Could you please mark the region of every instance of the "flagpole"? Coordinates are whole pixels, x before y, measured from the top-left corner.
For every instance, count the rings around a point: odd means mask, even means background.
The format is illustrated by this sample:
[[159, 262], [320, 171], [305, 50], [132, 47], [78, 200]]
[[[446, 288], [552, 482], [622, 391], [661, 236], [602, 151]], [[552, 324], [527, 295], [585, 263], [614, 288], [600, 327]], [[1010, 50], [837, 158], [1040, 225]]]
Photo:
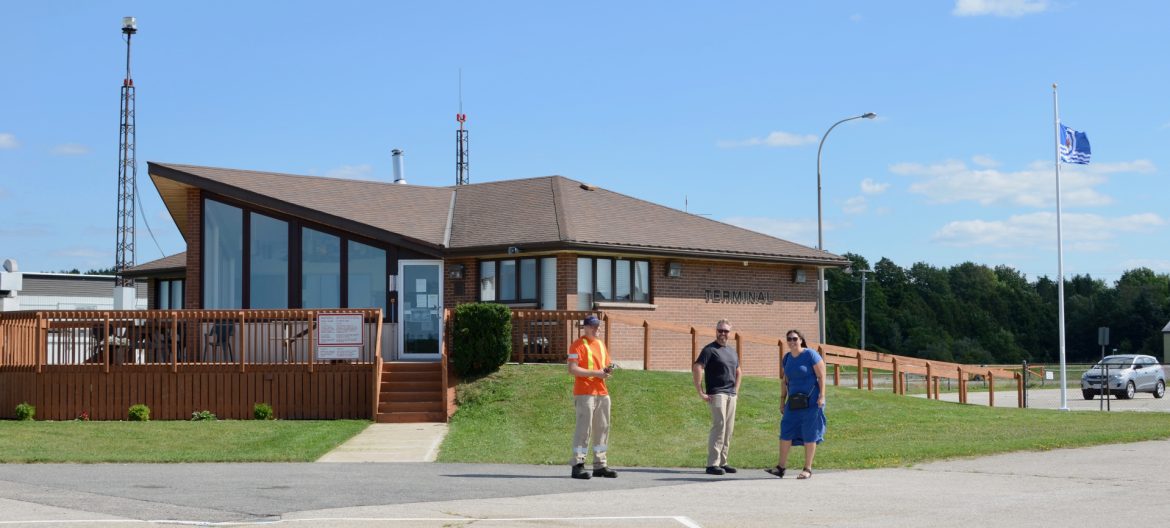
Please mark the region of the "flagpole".
[[1056, 213], [1058, 260], [1058, 314], [1059, 336], [1060, 388], [1060, 410], [1068, 411], [1067, 394], [1065, 319], [1064, 297], [1063, 252], [1061, 228], [1061, 198], [1060, 175], [1060, 122], [1058, 104], [1057, 84], [1053, 82], [1054, 128], [1055, 170], [1056, 192]]

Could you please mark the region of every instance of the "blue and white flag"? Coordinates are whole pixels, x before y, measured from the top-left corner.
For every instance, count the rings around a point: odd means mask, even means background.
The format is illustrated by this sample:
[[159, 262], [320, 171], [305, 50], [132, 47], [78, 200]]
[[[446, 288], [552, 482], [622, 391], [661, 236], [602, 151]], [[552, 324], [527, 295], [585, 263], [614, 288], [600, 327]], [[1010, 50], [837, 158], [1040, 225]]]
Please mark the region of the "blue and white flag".
[[1059, 151], [1061, 161], [1066, 163], [1081, 164], [1089, 164], [1091, 153], [1090, 144], [1086, 133], [1076, 131], [1062, 124], [1060, 126]]

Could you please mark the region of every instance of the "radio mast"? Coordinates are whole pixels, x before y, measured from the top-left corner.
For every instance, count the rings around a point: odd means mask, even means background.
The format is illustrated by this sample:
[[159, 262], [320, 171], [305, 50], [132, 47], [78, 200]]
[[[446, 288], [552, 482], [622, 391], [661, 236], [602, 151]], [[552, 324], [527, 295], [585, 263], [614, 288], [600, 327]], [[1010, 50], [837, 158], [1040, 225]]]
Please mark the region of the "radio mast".
[[125, 36], [126, 46], [126, 71], [121, 90], [117, 209], [117, 231], [115, 272], [116, 278], [114, 297], [114, 309], [134, 309], [136, 302], [136, 297], [134, 280], [124, 276], [124, 271], [136, 264], [135, 249], [136, 244], [135, 221], [136, 177], [135, 90], [130, 70], [131, 46], [131, 38], [137, 31], [135, 17], [123, 17], [122, 31]]

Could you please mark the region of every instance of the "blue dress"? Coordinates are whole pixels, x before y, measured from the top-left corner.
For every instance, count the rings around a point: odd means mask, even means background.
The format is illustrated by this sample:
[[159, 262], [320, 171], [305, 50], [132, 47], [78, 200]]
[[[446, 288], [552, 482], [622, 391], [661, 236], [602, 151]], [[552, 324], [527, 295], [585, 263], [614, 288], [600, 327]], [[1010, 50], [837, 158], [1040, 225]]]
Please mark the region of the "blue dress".
[[784, 403], [784, 412], [780, 425], [780, 440], [791, 441], [796, 447], [809, 442], [822, 443], [826, 425], [826, 419], [822, 408], [817, 405], [820, 393], [814, 366], [823, 360], [816, 351], [807, 348], [798, 357], [786, 352], [783, 361], [784, 375], [788, 382], [788, 394], [799, 393], [809, 394], [809, 408], [794, 410], [788, 409], [788, 402]]

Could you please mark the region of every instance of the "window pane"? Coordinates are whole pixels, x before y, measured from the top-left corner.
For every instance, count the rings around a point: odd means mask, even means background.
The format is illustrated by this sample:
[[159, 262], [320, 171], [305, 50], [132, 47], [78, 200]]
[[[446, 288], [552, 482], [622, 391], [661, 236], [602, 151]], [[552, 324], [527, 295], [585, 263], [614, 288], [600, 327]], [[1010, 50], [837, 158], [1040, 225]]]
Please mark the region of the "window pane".
[[520, 299], [527, 301], [536, 299], [537, 271], [536, 263], [536, 259], [522, 259], [520, 262]]
[[516, 301], [516, 260], [506, 260], [504, 261], [499, 261], [499, 301]]
[[340, 308], [340, 241], [339, 237], [306, 228], [302, 228], [302, 307], [307, 308]]
[[611, 259], [602, 259], [596, 259], [597, 272], [596, 277], [597, 282], [596, 287], [596, 300], [599, 302], [609, 301], [613, 300], [612, 263]]
[[236, 309], [242, 307], [243, 245], [242, 227], [243, 213], [241, 209], [211, 200], [205, 200], [205, 211], [203, 231], [204, 256], [203, 285], [203, 306], [207, 309]]
[[592, 309], [593, 303], [593, 261], [589, 258], [577, 258], [577, 310], [588, 310]]
[[615, 282], [616, 286], [615, 300], [626, 302], [630, 301], [631, 284], [630, 269], [630, 261], [622, 260], [618, 260], [616, 264]]
[[383, 317], [387, 317], [387, 291], [386, 254], [385, 250], [352, 241], [348, 241], [348, 308], [380, 308], [383, 312]]
[[170, 293], [171, 285], [171, 281], [161, 280], [158, 283], [158, 309], [166, 310], [171, 308]]
[[496, 283], [495, 262], [480, 262], [480, 300], [484, 302], [491, 302], [496, 300]]
[[185, 280], [181, 279], [171, 281], [171, 293], [170, 297], [171, 303], [171, 309], [184, 309], [184, 296]]
[[556, 257], [541, 258], [541, 291], [540, 308], [547, 310], [555, 310], [557, 305], [556, 290]]
[[288, 226], [286, 222], [252, 212], [250, 216], [251, 231], [250, 236], [250, 264], [249, 307], [255, 309], [288, 309], [288, 274], [289, 270], [288, 249]]
[[645, 261], [636, 261], [634, 264], [633, 296], [632, 300], [635, 302], [649, 302], [649, 262]]

